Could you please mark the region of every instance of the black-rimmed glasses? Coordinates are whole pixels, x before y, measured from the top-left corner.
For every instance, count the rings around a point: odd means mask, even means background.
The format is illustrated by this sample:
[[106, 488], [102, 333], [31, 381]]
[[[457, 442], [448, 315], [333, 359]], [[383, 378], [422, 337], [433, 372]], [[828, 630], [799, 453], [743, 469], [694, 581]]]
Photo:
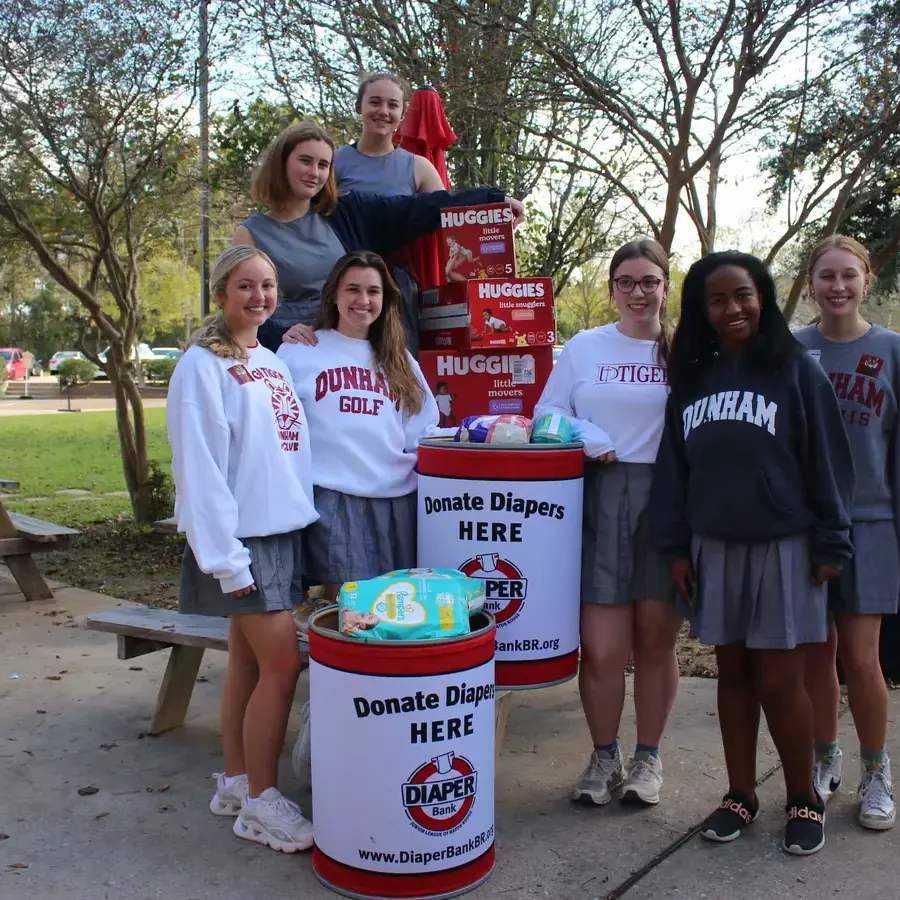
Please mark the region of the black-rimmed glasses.
[[612, 280], [619, 291], [626, 294], [631, 294], [637, 285], [640, 285], [643, 293], [648, 294], [654, 292], [662, 284], [663, 280], [657, 277], [647, 276], [639, 280], [636, 280], [628, 276], [621, 276]]

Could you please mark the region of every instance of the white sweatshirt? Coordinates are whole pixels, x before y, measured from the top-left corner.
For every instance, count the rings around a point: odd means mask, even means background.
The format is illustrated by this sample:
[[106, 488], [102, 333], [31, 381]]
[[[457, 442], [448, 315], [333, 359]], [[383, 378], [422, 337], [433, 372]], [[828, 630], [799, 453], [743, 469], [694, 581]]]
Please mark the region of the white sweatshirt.
[[664, 423], [665, 406], [668, 394], [665, 368], [658, 364], [656, 342], [632, 339], [622, 334], [614, 323], [580, 333], [568, 341], [550, 376], [535, 410], [535, 416], [548, 413], [560, 413], [573, 419], [589, 457], [597, 457], [614, 450], [619, 461], [633, 463], [655, 463]]
[[304, 410], [294, 391], [287, 367], [270, 351], [259, 345], [249, 350], [247, 364], [219, 357], [203, 347], [191, 347], [179, 362], [170, 383], [167, 404], [168, 435], [172, 448], [178, 530], [185, 533], [200, 570], [218, 578], [224, 594], [251, 586], [250, 555], [239, 539], [286, 533], [302, 528], [319, 518], [313, 506], [309, 436]]
[[415, 491], [417, 484], [415, 469], [419, 439], [436, 431], [439, 416], [436, 402], [415, 360], [409, 357], [424, 392], [422, 411], [413, 415], [394, 397], [383, 376], [376, 372], [371, 344], [367, 341], [349, 338], [334, 330], [319, 330], [317, 346], [282, 344], [277, 354], [288, 367], [308, 417], [312, 447], [313, 481], [315, 485], [352, 495], [371, 498], [400, 497]]

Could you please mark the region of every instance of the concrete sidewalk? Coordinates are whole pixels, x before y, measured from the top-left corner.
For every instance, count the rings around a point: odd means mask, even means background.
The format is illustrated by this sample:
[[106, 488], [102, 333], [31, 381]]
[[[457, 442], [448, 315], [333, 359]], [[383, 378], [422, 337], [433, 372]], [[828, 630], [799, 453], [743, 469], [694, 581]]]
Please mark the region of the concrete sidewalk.
[[[59, 588], [55, 601], [27, 604], [0, 568], [0, 834], [0, 900], [245, 900], [249, 898], [320, 900], [337, 896], [316, 882], [308, 854], [285, 856], [233, 837], [230, 820], [213, 818], [206, 807], [214, 787], [209, 775], [221, 766], [217, 713], [225, 656], [212, 650], [205, 657], [186, 726], [155, 739], [143, 736], [166, 662], [162, 653], [119, 662], [113, 637], [85, 630], [77, 624], [85, 614], [115, 606], [121, 601], [75, 588]], [[497, 775], [497, 867], [486, 885], [469, 895], [475, 900], [552, 900], [682, 898], [724, 900], [851, 897], [855, 900], [892, 900], [900, 895], [899, 832], [866, 834], [854, 823], [852, 797], [857, 763], [849, 716], [842, 721], [848, 789], [829, 806], [828, 846], [809, 860], [789, 857], [777, 848], [783, 820], [783, 786], [777, 769], [760, 788], [764, 814], [749, 832], [731, 845], [713, 846], [688, 836], [718, 801], [726, 786], [715, 708], [715, 681], [685, 678], [663, 749], [666, 783], [663, 803], [653, 810], [587, 809], [569, 803], [569, 789], [583, 766], [589, 742], [574, 684], [517, 695]], [[778, 762], [766, 737], [761, 741], [759, 773], [773, 772]], [[627, 711], [621, 740], [626, 748], [634, 742], [632, 715]], [[283, 784], [292, 791], [288, 752], [283, 759]], [[892, 720], [892, 746], [900, 747], [900, 732]], [[298, 691], [298, 705], [309, 690], [304, 676]], [[79, 787], [97, 786], [94, 795], [78, 796]], [[895, 718], [899, 697], [891, 695]], [[308, 811], [309, 796], [298, 797]]]

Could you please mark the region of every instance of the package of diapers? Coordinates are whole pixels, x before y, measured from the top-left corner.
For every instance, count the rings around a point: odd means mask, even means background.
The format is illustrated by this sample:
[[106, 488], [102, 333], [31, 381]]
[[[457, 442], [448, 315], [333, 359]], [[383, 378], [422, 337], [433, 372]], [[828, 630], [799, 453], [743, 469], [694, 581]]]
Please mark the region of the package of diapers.
[[464, 418], [456, 436], [457, 442], [487, 443], [494, 444], [525, 444], [529, 442], [530, 420], [524, 416], [512, 415], [491, 415], [487, 416], [469, 416]]
[[579, 440], [576, 430], [570, 419], [563, 415], [554, 413], [541, 415], [535, 418], [532, 424], [531, 443], [540, 444], [547, 444], [568, 443]]
[[406, 569], [360, 582], [347, 582], [342, 586], [339, 597], [339, 626], [341, 633], [367, 640], [427, 640], [455, 637], [469, 632], [470, 603], [483, 604], [484, 586], [454, 570]]

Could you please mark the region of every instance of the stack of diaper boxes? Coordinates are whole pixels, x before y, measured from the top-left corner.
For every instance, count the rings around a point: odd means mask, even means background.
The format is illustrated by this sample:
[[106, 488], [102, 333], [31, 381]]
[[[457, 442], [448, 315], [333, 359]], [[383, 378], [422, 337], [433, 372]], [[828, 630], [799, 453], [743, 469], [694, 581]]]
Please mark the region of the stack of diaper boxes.
[[420, 366], [437, 400], [443, 426], [457, 426], [466, 415], [491, 414], [531, 415], [552, 367], [552, 348], [555, 341], [555, 316], [551, 278], [517, 277], [512, 208], [507, 203], [444, 209], [439, 241], [446, 284], [423, 293], [420, 321]]

